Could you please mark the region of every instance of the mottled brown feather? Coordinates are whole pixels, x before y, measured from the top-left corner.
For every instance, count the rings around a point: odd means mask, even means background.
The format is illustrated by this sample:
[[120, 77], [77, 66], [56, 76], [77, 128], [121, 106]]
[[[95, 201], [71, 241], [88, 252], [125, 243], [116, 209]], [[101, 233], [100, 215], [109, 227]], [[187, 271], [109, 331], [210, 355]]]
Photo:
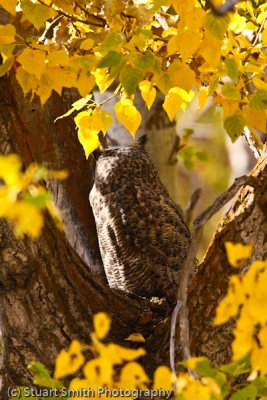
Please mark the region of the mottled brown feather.
[[94, 186], [90, 194], [90, 202], [94, 213], [97, 229], [100, 248], [105, 270], [110, 287], [134, 293], [140, 296], [150, 298], [156, 296], [160, 298], [164, 297], [173, 303], [175, 301], [179, 280], [179, 274], [190, 245], [190, 234], [179, 208], [170, 197], [160, 180], [157, 172], [141, 142], [129, 147], [106, 150], [97, 161]]

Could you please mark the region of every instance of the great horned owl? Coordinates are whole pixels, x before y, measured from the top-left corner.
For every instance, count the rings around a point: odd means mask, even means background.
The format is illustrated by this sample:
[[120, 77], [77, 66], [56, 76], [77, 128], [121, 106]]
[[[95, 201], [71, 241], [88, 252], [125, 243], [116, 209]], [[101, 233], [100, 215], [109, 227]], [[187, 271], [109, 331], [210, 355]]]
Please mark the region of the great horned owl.
[[110, 287], [133, 293], [146, 298], [157, 297], [164, 297], [171, 303], [175, 302], [180, 271], [190, 246], [190, 234], [179, 208], [170, 197], [160, 180], [159, 176], [148, 154], [140, 142], [136, 142], [129, 147], [105, 150], [99, 158], [97, 162], [95, 174], [95, 182], [89, 197], [95, 218], [101, 254], [108, 283]]

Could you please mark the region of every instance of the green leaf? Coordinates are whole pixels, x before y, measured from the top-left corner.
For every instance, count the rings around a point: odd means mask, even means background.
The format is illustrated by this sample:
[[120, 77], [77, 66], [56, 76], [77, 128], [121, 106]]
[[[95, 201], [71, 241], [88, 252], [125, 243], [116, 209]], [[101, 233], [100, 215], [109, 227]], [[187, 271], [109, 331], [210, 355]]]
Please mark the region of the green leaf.
[[210, 33], [214, 36], [219, 39], [223, 38], [228, 26], [230, 19], [228, 15], [227, 14], [223, 16], [217, 16], [210, 12], [206, 17], [206, 27]]
[[37, 206], [37, 207], [42, 209], [46, 208], [47, 204], [52, 198], [50, 193], [49, 192], [45, 192], [36, 196], [33, 196], [29, 194], [26, 194], [22, 200], [33, 205]]
[[237, 376], [243, 374], [244, 374], [250, 371], [250, 358], [249, 354], [243, 358], [241, 359], [225, 365], [220, 366], [220, 370], [232, 376]]
[[31, 362], [28, 367], [29, 370], [35, 375], [39, 375], [44, 377], [45, 378], [49, 378], [51, 377], [49, 372], [48, 370], [42, 363], [38, 362]]
[[230, 398], [229, 400], [255, 400], [257, 395], [257, 388], [252, 384], [251, 384], [242, 389], [241, 389], [233, 394]]
[[48, 19], [55, 17], [57, 15], [57, 11], [50, 7], [40, 4], [36, 4], [29, 0], [22, 0], [21, 2], [21, 6], [24, 13], [27, 19], [38, 29], [40, 29]]
[[260, 377], [256, 378], [253, 382], [253, 385], [257, 388], [257, 392], [258, 396], [267, 396], [267, 378], [259, 376]]
[[99, 50], [102, 52], [106, 52], [119, 50], [123, 42], [123, 39], [120, 33], [116, 32], [109, 32], [101, 44]]
[[136, 69], [129, 66], [130, 67], [125, 67], [121, 72], [119, 78], [122, 85], [127, 94], [130, 95], [134, 94], [139, 83], [143, 78], [143, 73], [140, 71]]
[[122, 56], [121, 53], [114, 51], [109, 51], [107, 55], [103, 57], [103, 58], [98, 65], [97, 68], [110, 68], [115, 66], [119, 64], [121, 60]]
[[225, 98], [230, 99], [234, 99], [239, 101], [241, 100], [241, 96], [240, 91], [236, 88], [234, 84], [230, 83], [225, 83], [222, 89], [222, 94]]
[[97, 63], [95, 55], [92, 55], [88, 54], [90, 55], [79, 56], [81, 57], [76, 57], [73, 61], [73, 65], [81, 68], [83, 71], [84, 72], [89, 74], [95, 68]]
[[195, 154], [195, 147], [191, 146], [186, 146], [179, 151], [179, 155], [184, 162], [185, 166], [188, 170], [193, 170], [194, 166], [194, 161], [193, 161]]
[[13, 64], [14, 60], [14, 59], [13, 55], [12, 57], [8, 58], [4, 63], [0, 65], [0, 77], [1, 77], [7, 73], [5, 72], [8, 72], [11, 68]]
[[231, 78], [234, 83], [237, 83], [239, 79], [239, 69], [237, 64], [235, 60], [233, 59], [226, 59], [225, 62], [226, 71], [226, 75], [230, 78]]
[[38, 362], [31, 362], [28, 367], [28, 368], [34, 376], [33, 379], [33, 384], [49, 388], [60, 388], [63, 386], [61, 382], [52, 378], [48, 370], [42, 363]]
[[207, 161], [208, 159], [208, 155], [206, 151], [198, 151], [197, 153], [196, 151], [196, 156], [199, 160], [203, 161]]
[[209, 359], [208, 358], [204, 358], [200, 360], [199, 360], [194, 368], [197, 374], [201, 376], [206, 376], [215, 377], [218, 373], [218, 369], [214, 367], [212, 367]]
[[224, 128], [230, 137], [233, 143], [234, 142], [235, 142], [242, 133], [245, 126], [245, 119], [242, 113], [237, 113], [232, 116], [229, 117], [224, 120]]
[[146, 55], [138, 54], [134, 54], [131, 58], [131, 63], [133, 67], [140, 70], [144, 72], [147, 71], [154, 71], [158, 73], [160, 73], [160, 64], [159, 62], [153, 54], [144, 54]]
[[250, 98], [249, 105], [251, 109], [259, 111], [260, 110], [266, 110], [267, 108], [267, 90], [261, 89], [260, 89]]
[[54, 122], [55, 122], [60, 119], [64, 118], [70, 115], [75, 111], [78, 111], [84, 107], [90, 100], [92, 98], [92, 94], [90, 94], [85, 97], [78, 100], [72, 104], [73, 107], [64, 114], [56, 118]]

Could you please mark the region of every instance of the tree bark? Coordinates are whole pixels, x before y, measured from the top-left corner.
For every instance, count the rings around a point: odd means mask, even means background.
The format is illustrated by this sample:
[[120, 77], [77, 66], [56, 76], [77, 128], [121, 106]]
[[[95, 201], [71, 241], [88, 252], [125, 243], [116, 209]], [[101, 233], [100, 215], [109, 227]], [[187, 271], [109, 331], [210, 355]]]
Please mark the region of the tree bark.
[[[30, 103], [28, 99], [24, 99], [15, 81], [12, 77], [0, 79], [0, 88], [2, 95], [0, 107], [0, 150], [5, 153], [16, 151], [27, 164], [32, 161], [42, 162], [51, 168], [66, 168], [71, 172], [67, 182], [49, 183], [65, 216], [67, 228], [67, 237], [55, 228], [49, 217], [38, 241], [26, 238], [17, 241], [12, 232], [12, 228], [5, 222], [1, 220], [0, 231], [1, 239], [0, 300], [2, 339], [5, 348], [2, 357], [2, 381], [1, 398], [7, 399], [7, 386], [31, 385], [31, 377], [27, 369], [28, 362], [35, 360], [42, 361], [52, 372], [55, 354], [75, 338], [87, 342], [92, 326], [92, 315], [101, 310], [111, 314], [113, 322], [109, 340], [125, 345], [124, 339], [132, 332], [141, 332], [146, 339], [144, 346], [148, 354], [141, 360], [149, 374], [160, 364], [168, 364], [169, 331], [171, 310], [165, 305], [158, 305], [153, 302], [110, 289], [101, 277], [101, 264], [94, 222], [87, 197], [93, 182], [92, 176], [93, 162], [85, 161], [70, 119], [66, 122], [62, 121], [54, 125], [53, 120], [68, 109], [70, 97], [64, 104], [55, 93], [42, 110], [37, 99]], [[231, 323], [214, 329], [212, 322], [217, 305], [226, 292], [228, 278], [233, 272], [227, 261], [223, 242], [228, 241], [254, 242], [253, 258], [265, 259], [267, 250], [266, 237], [267, 228], [266, 201], [266, 152], [252, 173], [259, 178], [259, 186], [254, 190], [245, 188], [219, 226], [207, 254], [190, 283], [189, 313], [192, 354], [203, 354], [218, 362], [225, 362], [230, 358]], [[177, 332], [177, 360], [179, 356], [179, 332]], [[85, 244], [86, 254], [80, 250]]]

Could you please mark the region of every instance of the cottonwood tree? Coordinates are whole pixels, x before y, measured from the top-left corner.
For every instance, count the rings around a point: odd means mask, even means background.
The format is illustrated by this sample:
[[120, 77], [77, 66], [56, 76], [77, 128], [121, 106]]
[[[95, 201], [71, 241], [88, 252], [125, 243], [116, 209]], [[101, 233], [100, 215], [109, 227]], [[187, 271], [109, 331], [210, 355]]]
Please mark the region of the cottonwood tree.
[[[56, 353], [74, 338], [85, 342], [92, 327], [92, 315], [98, 311], [107, 311], [114, 321], [108, 339], [121, 344], [130, 333], [139, 332], [144, 336], [147, 353], [142, 362], [150, 375], [159, 364], [169, 364], [169, 343], [171, 310], [165, 306], [109, 289], [103, 271], [93, 216], [88, 201], [88, 195], [93, 184], [94, 159], [90, 154], [100, 146], [99, 132], [105, 133], [112, 126], [112, 117], [92, 95], [93, 90], [104, 92], [113, 83], [114, 109], [117, 120], [134, 136], [141, 122], [141, 115], [134, 103], [134, 95], [139, 89], [146, 108], [151, 109], [147, 123], [150, 130], [166, 127], [165, 111], [171, 122], [180, 108], [185, 109], [193, 97], [198, 96], [200, 110], [211, 95], [224, 112], [224, 126], [233, 141], [244, 133], [258, 161], [252, 173], [259, 184], [244, 188], [229, 211], [219, 224], [207, 253], [190, 282], [188, 300], [191, 354], [207, 356], [218, 363], [227, 362], [231, 357], [232, 323], [214, 327], [213, 322], [216, 307], [227, 291], [228, 278], [234, 272], [226, 257], [224, 241], [254, 243], [251, 260], [266, 258], [266, 150], [257, 132], [266, 133], [267, 86], [265, 73], [267, 32], [265, 1], [243, 2], [216, 15], [216, 8], [203, 1], [109, 1], [21, 0], [0, 0], [1, 10], [0, 45], [2, 60], [1, 66], [0, 145], [2, 154], [17, 153], [21, 158], [25, 169], [32, 161], [52, 170], [69, 170], [68, 179], [58, 181], [48, 174], [42, 175], [63, 217], [65, 228], [63, 232], [47, 214], [39, 237], [24, 236], [17, 239], [10, 221], [17, 224], [20, 233], [29, 232], [37, 236], [40, 226], [40, 208], [45, 208], [50, 200], [30, 192], [32, 208], [24, 225], [26, 190], [18, 191], [16, 201], [23, 203], [16, 215], [3, 206], [8, 202], [3, 196], [0, 227], [1, 237], [1, 324], [3, 348], [2, 357], [2, 398], [6, 398], [8, 385], [31, 385], [31, 375], [27, 368], [29, 361], [39, 360], [52, 370]], [[153, 106], [157, 89], [163, 97], [163, 110]], [[182, 356], [177, 329], [176, 352], [178, 361]], [[2, 178], [7, 164], [3, 161], [0, 169]]]

